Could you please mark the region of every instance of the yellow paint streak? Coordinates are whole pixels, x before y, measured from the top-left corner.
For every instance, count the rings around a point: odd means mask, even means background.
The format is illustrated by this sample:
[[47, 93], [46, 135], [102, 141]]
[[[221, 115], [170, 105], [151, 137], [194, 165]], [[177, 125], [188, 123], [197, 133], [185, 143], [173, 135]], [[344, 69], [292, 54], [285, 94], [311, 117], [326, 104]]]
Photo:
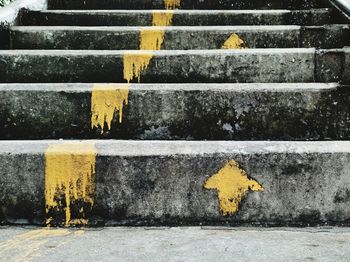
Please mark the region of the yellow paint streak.
[[219, 202], [220, 206], [220, 210], [223, 215], [232, 215], [238, 211], [238, 206], [242, 199], [249, 190], [256, 191], [263, 191], [263, 187], [256, 181], [252, 179], [249, 179], [245, 171], [241, 169], [236, 161], [230, 160], [220, 171], [209, 178], [205, 183], [204, 187], [207, 189], [216, 189], [218, 192]]
[[91, 122], [92, 128], [101, 128], [102, 134], [106, 123], [108, 130], [110, 130], [112, 122], [114, 118], [114, 114], [117, 113], [119, 114], [119, 123], [122, 123], [123, 113], [123, 107], [128, 104], [129, 89], [129, 85], [105, 84], [95, 84], [92, 91], [91, 102]]
[[46, 228], [44, 229], [38, 229], [16, 235], [10, 239], [0, 244], [0, 258], [10, 262], [25, 261], [29, 261], [40, 256], [40, 249], [49, 243], [52, 243], [53, 240], [59, 239], [61, 244], [65, 244], [69, 241], [74, 240], [70, 237], [62, 240], [63, 237], [68, 236], [74, 233], [75, 235], [75, 231], [71, 231], [64, 229], [52, 229]]
[[152, 18], [152, 26], [169, 26], [172, 24], [173, 12], [172, 10], [169, 10], [165, 11], [153, 11]]
[[222, 49], [242, 49], [246, 48], [246, 45], [243, 39], [241, 39], [238, 35], [234, 33], [225, 41], [222, 47]]
[[155, 30], [149, 29], [142, 29], [140, 33], [140, 50], [160, 50], [161, 48], [161, 46], [164, 40], [164, 36], [165, 32], [164, 29]]
[[[46, 163], [45, 178], [45, 191], [46, 211], [48, 217], [50, 211], [65, 211], [65, 221], [66, 225], [79, 224], [86, 224], [87, 220], [83, 218], [72, 219], [70, 206], [72, 202], [80, 201], [84, 204], [88, 204], [92, 207], [94, 203], [94, 192], [95, 188], [94, 184], [94, 180], [96, 157], [96, 149], [93, 143], [68, 142], [66, 143], [54, 144], [49, 146], [45, 154]], [[84, 217], [84, 209], [80, 208], [80, 215]], [[52, 218], [47, 218], [47, 224], [50, 224]], [[65, 206], [62, 202], [62, 198], [64, 198]]]
[[125, 78], [129, 84], [134, 78], [137, 78], [139, 83], [141, 76], [141, 72], [147, 68], [154, 54], [150, 53], [127, 53], [129, 52], [125, 53], [123, 58], [124, 68], [124, 80]]
[[174, 9], [179, 8], [181, 4], [181, 0], [164, 0], [164, 4], [166, 9]]
[[[160, 50], [162, 45], [164, 41], [165, 29], [166, 26], [172, 25], [173, 11], [169, 10], [167, 11], [154, 11], [152, 14], [152, 26], [158, 27], [157, 29], [147, 28], [143, 28], [140, 33], [140, 41], [139, 50]], [[153, 57], [153, 53], [134, 53], [126, 52], [123, 57], [124, 71], [124, 78], [129, 84], [133, 79], [137, 79], [139, 83], [140, 81], [142, 71], [146, 70], [150, 62]], [[165, 4], [166, 4], [167, 9], [173, 9], [180, 5], [180, 0], [166, 0]]]

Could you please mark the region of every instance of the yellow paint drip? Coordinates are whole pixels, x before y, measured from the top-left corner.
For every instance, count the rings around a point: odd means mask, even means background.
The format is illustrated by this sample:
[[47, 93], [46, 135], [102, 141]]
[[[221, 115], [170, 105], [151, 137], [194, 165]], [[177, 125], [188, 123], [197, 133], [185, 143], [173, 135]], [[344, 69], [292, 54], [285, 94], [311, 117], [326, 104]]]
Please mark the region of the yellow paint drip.
[[[153, 11], [152, 26], [162, 27], [155, 29], [146, 28], [142, 29], [140, 33], [140, 50], [160, 50], [164, 40], [165, 31], [165, 27], [171, 25], [173, 16], [173, 11], [168, 11], [163, 12]], [[126, 52], [123, 57], [124, 71], [124, 79], [129, 83], [136, 78], [140, 83], [141, 73], [148, 67], [150, 62], [153, 57], [153, 53], [134, 53]], [[180, 0], [174, 1], [166, 1], [166, 5], [168, 9], [172, 9], [180, 4]]]
[[134, 78], [137, 78], [139, 83], [140, 82], [141, 72], [147, 68], [154, 54], [150, 53], [125, 53], [123, 58], [124, 68], [124, 80], [125, 78], [129, 84]]
[[140, 37], [140, 50], [160, 50], [164, 39], [164, 35], [165, 33], [164, 29], [162, 30], [157, 30], [147, 29], [143, 29], [145, 30], [141, 30]]
[[[71, 208], [71, 203], [75, 201], [79, 201], [92, 207], [94, 203], [94, 192], [95, 188], [94, 184], [94, 180], [96, 157], [96, 149], [93, 143], [66, 142], [68, 143], [54, 144], [49, 146], [45, 154], [46, 163], [45, 178], [45, 191], [46, 211], [48, 217], [50, 211], [65, 212], [65, 221], [66, 225], [73, 224], [85, 224], [88, 222], [83, 218], [74, 218], [72, 221]], [[84, 216], [84, 209], [82, 206], [79, 216]], [[52, 218], [47, 218], [47, 224], [51, 222]], [[65, 205], [61, 202], [64, 198]]]
[[222, 49], [242, 49], [246, 48], [246, 45], [243, 39], [241, 39], [238, 35], [234, 33], [225, 41], [222, 47]]
[[124, 86], [113, 84], [95, 84], [92, 91], [91, 102], [91, 122], [92, 128], [101, 128], [102, 134], [106, 123], [108, 130], [110, 130], [112, 122], [114, 118], [114, 114], [117, 113], [119, 114], [119, 123], [122, 123], [123, 113], [123, 107], [128, 104], [129, 89], [129, 85], [124, 85]]
[[0, 244], [0, 259], [3, 259], [7, 261], [29, 261], [36, 258], [40, 257], [40, 250], [52, 240], [60, 238], [60, 244], [64, 244], [75, 239], [71, 237], [63, 238], [66, 236], [72, 235], [76, 231], [71, 231], [64, 229], [52, 229], [46, 228], [44, 229], [39, 229], [33, 230], [23, 233], [18, 234], [11, 238], [1, 243]]
[[169, 26], [172, 24], [173, 12], [172, 10], [167, 10], [169, 11], [153, 11], [152, 17], [153, 15], [152, 22], [152, 26]]
[[164, 4], [166, 9], [174, 9], [179, 8], [181, 4], [181, 0], [164, 0]]
[[215, 174], [206, 181], [204, 187], [207, 189], [216, 189], [218, 192], [219, 202], [220, 206], [220, 210], [223, 215], [231, 215], [237, 212], [239, 204], [243, 198], [249, 190], [256, 191], [263, 191], [263, 187], [259, 183], [252, 179], [249, 179], [245, 171], [241, 169], [236, 161], [231, 160], [217, 173]]

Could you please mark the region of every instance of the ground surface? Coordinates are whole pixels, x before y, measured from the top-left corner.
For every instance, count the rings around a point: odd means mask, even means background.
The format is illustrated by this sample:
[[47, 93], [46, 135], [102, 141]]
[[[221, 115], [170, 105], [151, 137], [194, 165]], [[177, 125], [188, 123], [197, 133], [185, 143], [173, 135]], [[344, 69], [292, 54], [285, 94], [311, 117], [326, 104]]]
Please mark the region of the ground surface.
[[350, 261], [350, 228], [292, 229], [288, 228], [268, 229], [243, 228], [237, 229], [225, 228], [114, 228], [75, 230], [61, 229], [51, 230], [35, 228], [5, 227], [0, 229], [0, 261], [135, 261], [333, 261]]

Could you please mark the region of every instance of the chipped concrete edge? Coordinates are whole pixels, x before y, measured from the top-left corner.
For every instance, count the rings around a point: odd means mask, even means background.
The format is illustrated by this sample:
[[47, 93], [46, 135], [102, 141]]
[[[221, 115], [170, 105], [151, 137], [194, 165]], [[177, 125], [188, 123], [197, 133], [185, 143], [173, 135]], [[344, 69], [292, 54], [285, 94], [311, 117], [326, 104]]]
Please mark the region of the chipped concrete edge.
[[16, 23], [20, 9], [37, 10], [46, 10], [47, 8], [47, 0], [17, 0], [8, 5], [4, 7], [0, 8], [0, 24], [2, 27], [16, 24]]

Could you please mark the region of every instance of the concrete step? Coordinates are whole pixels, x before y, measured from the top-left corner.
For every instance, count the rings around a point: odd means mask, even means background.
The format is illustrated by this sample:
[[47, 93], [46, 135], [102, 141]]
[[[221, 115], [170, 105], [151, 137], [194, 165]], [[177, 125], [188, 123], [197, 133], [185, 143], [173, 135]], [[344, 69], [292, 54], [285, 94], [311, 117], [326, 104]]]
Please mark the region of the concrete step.
[[177, 26], [199, 26], [222, 25], [281, 25], [285, 24], [302, 25], [323, 25], [333, 22], [331, 9], [325, 8], [321, 9], [301, 10], [283, 10], [279, 9], [275, 10], [173, 10], [166, 11], [154, 10], [64, 10], [22, 11], [20, 18], [20, 25], [45, 26], [148, 26], [152, 25], [153, 13], [172, 13], [172, 25]]
[[[163, 27], [88, 27], [66, 26], [20, 26], [11, 28], [11, 47], [14, 49], [89, 49], [112, 50], [135, 50], [139, 49], [143, 41], [147, 41], [152, 37], [157, 39], [160, 31], [162, 35], [162, 43], [161, 48], [166, 50], [187, 49], [221, 49], [235, 33], [243, 43], [235, 46], [231, 48], [295, 48], [299, 47], [336, 48], [340, 48], [349, 44], [350, 34], [350, 25], [309, 26], [297, 26], [285, 25], [283, 26], [198, 26], [192, 27], [188, 26], [182, 27], [174, 26], [165, 28]], [[150, 45], [142, 48], [154, 49], [154, 47]]]
[[350, 48], [323, 50], [310, 49], [252, 49], [230, 50], [204, 50], [121, 51], [95, 50], [48, 50], [44, 52], [40, 50], [0, 50], [0, 82], [43, 82], [47, 83], [54, 82], [111, 82], [136, 81], [141, 78], [143, 83], [162, 82], [186, 83], [211, 82], [311, 82], [336, 82], [341, 81], [345, 84], [350, 83], [350, 64]]
[[[226, 84], [133, 84], [129, 86], [122, 84], [0, 84], [0, 135], [1, 139], [95, 138], [142, 139], [172, 139], [243, 140], [257, 140], [270, 139], [299, 140], [350, 139], [350, 87], [341, 87], [336, 84]], [[124, 97], [122, 90], [128, 92]]]
[[173, 8], [173, 7], [181, 9], [256, 9], [290, 9], [311, 8], [324, 7], [324, 5], [321, 1], [315, 0], [286, 0], [282, 1], [278, 0], [256, 0], [252, 1], [238, 0], [221, 1], [221, 0], [150, 0], [136, 0], [132, 1], [124, 0], [76, 0], [72, 1], [68, 0], [48, 0], [48, 9], [124, 9], [163, 9], [167, 7]]
[[350, 188], [350, 142], [331, 141], [327, 142], [236, 142], [142, 141], [92, 141], [0, 141], [0, 193], [0, 219], [2, 223], [21, 223], [40, 224], [44, 223], [74, 225], [81, 223], [106, 225], [238, 225], [243, 224], [266, 225], [348, 225], [350, 218], [349, 194]]

